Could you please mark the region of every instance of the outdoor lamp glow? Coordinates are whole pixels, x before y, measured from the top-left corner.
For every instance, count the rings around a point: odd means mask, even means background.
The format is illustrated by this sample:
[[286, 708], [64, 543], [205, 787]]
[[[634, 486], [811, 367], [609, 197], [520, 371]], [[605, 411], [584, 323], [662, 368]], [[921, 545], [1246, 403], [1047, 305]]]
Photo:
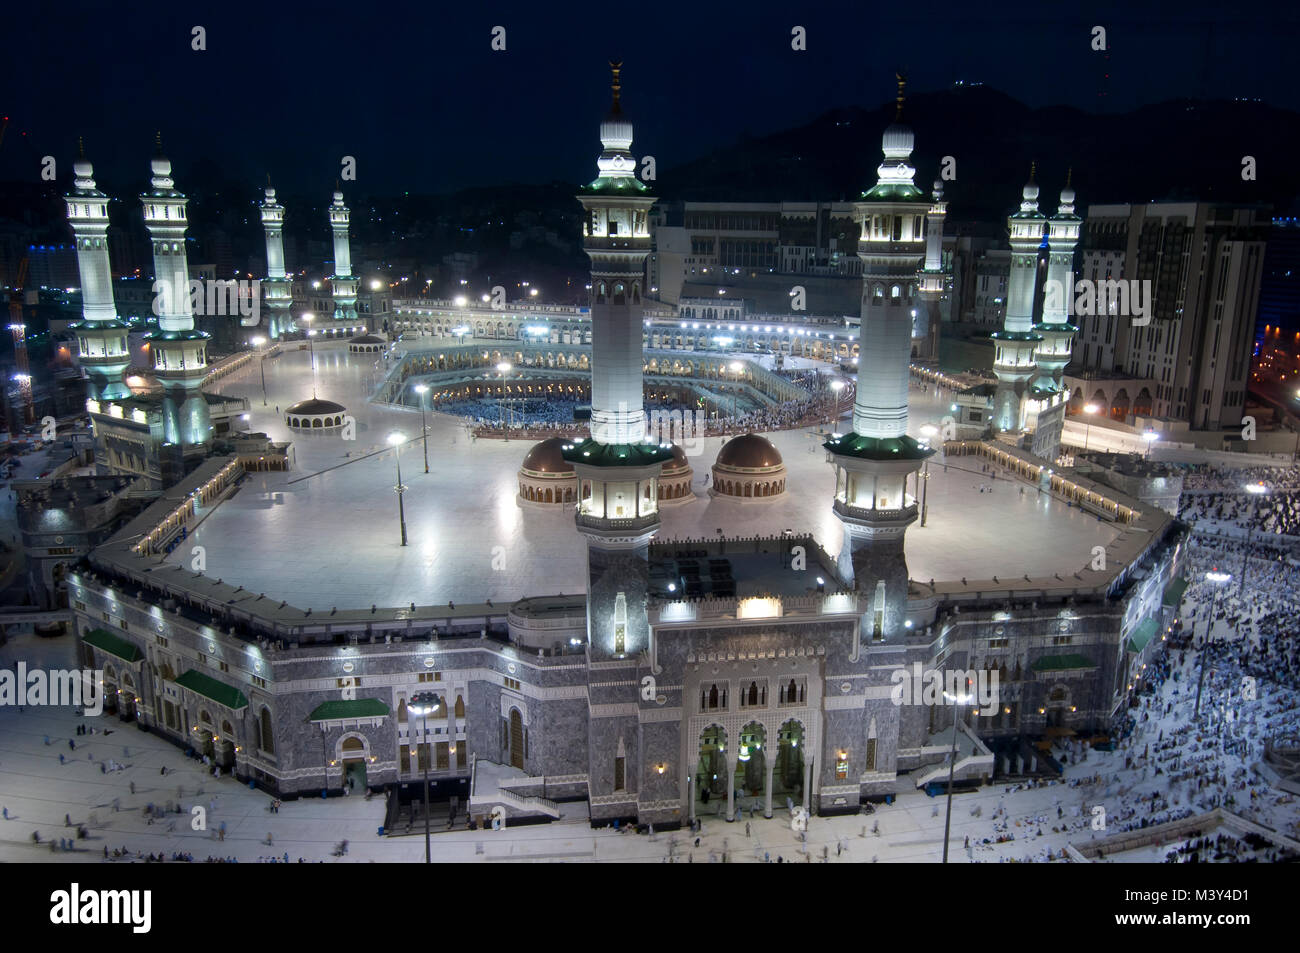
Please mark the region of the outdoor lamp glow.
[[393, 431], [388, 435], [387, 440], [391, 445], [400, 445], [406, 441], [406, 435], [399, 431]]

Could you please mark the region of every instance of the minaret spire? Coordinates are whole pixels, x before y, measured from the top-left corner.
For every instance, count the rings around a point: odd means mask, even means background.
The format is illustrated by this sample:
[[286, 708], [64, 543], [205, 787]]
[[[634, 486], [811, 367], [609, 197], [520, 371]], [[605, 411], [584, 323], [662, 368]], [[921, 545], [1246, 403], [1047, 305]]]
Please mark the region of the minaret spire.
[[620, 77], [622, 62], [621, 60], [610, 60], [609, 63], [612, 75], [612, 101], [611, 114], [617, 115], [621, 114], [621, 82]]
[[86, 158], [84, 146], [84, 140], [80, 135], [78, 138], [78, 157], [83, 160]]
[[897, 88], [896, 103], [896, 111], [895, 122], [899, 122], [902, 120], [905, 97], [906, 78], [901, 71], [896, 73]]

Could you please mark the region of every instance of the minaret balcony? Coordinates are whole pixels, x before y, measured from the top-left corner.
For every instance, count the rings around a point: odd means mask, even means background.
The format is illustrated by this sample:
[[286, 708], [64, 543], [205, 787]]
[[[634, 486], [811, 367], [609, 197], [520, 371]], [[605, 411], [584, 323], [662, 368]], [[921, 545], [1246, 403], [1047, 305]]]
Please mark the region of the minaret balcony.
[[604, 517], [580, 513], [576, 514], [576, 526], [598, 530], [610, 530], [634, 532], [641, 532], [655, 528], [661, 522], [658, 512], [640, 516], [628, 518]]
[[905, 525], [915, 520], [918, 516], [918, 507], [916, 502], [900, 508], [884, 509], [855, 506], [840, 499], [834, 499], [833, 510], [836, 515], [851, 520], [879, 524], [890, 524]]

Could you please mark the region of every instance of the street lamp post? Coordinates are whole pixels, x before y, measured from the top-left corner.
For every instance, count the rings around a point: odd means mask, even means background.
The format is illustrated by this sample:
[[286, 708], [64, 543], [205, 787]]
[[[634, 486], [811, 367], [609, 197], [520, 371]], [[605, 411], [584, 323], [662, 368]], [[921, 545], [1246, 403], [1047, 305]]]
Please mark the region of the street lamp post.
[[428, 459], [427, 445], [426, 404], [426, 395], [429, 389], [428, 385], [422, 384], [416, 384], [414, 389], [420, 396], [420, 403], [422, 427], [422, 436], [421, 441], [423, 446], [424, 466], [424, 471], [427, 475], [430, 471]]
[[[1096, 403], [1089, 403], [1083, 407], [1083, 412], [1088, 415], [1095, 415], [1100, 408]], [[1090, 423], [1085, 420], [1085, 444], [1083, 452], [1086, 453], [1088, 449], [1088, 443], [1090, 435]]]
[[736, 375], [736, 381], [733, 386], [733, 425], [738, 415], [739, 374], [743, 371], [743, 365], [739, 362], [734, 362], [729, 365], [729, 369]]
[[1199, 720], [1200, 705], [1205, 672], [1205, 659], [1208, 652], [1211, 640], [1213, 622], [1222, 585], [1230, 580], [1230, 575], [1214, 569], [1206, 573], [1206, 578], [1215, 584], [1215, 592], [1207, 625], [1205, 643], [1200, 652], [1197, 690], [1194, 713], [1194, 719]]
[[1248, 530], [1241, 574], [1239, 581], [1238, 596], [1242, 595], [1244, 591], [1244, 583], [1246, 578], [1253, 534], [1253, 529], [1256, 516], [1259, 497], [1267, 493], [1267, 489], [1262, 483], [1247, 484], [1244, 488], [1252, 497], [1251, 517], [1248, 523]]
[[400, 468], [400, 445], [406, 441], [406, 436], [400, 432], [394, 430], [387, 438], [389, 443], [394, 446], [397, 472], [397, 483], [395, 487], [398, 496], [399, 506], [399, 516], [401, 540], [401, 546], [407, 546], [408, 542], [404, 513], [403, 493], [406, 488], [402, 483]]
[[431, 863], [430, 818], [429, 783], [429, 766], [432, 756], [429, 746], [427, 730], [427, 716], [440, 708], [442, 700], [435, 692], [421, 692], [413, 695], [408, 704], [408, 711], [420, 716], [422, 720], [422, 731], [425, 754], [423, 766], [425, 841], [426, 864]]
[[846, 385], [844, 380], [836, 378], [829, 383], [833, 393], [831, 420], [827, 423], [833, 434], [835, 431], [834, 423], [838, 418], [838, 403], [841, 393]]
[[[925, 527], [928, 511], [928, 457], [923, 467], [922, 484], [922, 505], [920, 526]], [[928, 444], [931, 439], [939, 433], [938, 428], [931, 424], [927, 424], [920, 427], [920, 432]]]
[[[263, 406], [267, 407], [267, 396], [264, 365], [266, 355], [262, 355], [259, 360], [259, 364], [261, 373], [261, 382], [263, 393]], [[267, 341], [264, 337], [258, 336], [251, 339], [253, 346], [259, 348]]]
[[959, 706], [969, 703], [971, 699], [970, 695], [955, 696], [945, 691], [942, 696], [954, 706], [953, 736], [950, 751], [950, 767], [949, 771], [945, 823], [943, 857], [942, 863], [948, 863], [951, 814], [955, 768], [956, 752], [957, 748], [956, 744], [959, 720], [958, 716]]
[[1159, 434], [1152, 429], [1148, 428], [1144, 433], [1142, 438], [1146, 444], [1146, 452], [1145, 456], [1149, 461], [1152, 446], [1159, 438]]
[[505, 384], [506, 376], [513, 367], [509, 362], [501, 362], [495, 367], [502, 376], [503, 390], [502, 399], [503, 409], [502, 420], [505, 433], [505, 440], [508, 441], [509, 437], [509, 423], [507, 423], [509, 411], [509, 402], [505, 395]]

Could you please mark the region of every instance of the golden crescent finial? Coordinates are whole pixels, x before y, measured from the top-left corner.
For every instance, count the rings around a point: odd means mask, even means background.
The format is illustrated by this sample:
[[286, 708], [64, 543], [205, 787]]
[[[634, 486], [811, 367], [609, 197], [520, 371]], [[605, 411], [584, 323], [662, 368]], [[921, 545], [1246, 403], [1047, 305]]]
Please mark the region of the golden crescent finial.
[[902, 72], [896, 72], [897, 89], [896, 102], [896, 121], [902, 119], [903, 106], [905, 98], [905, 93], [906, 79]]
[[613, 110], [617, 111], [620, 109], [621, 87], [621, 81], [620, 77], [621, 71], [622, 61], [610, 59], [609, 64], [612, 75], [612, 82]]

